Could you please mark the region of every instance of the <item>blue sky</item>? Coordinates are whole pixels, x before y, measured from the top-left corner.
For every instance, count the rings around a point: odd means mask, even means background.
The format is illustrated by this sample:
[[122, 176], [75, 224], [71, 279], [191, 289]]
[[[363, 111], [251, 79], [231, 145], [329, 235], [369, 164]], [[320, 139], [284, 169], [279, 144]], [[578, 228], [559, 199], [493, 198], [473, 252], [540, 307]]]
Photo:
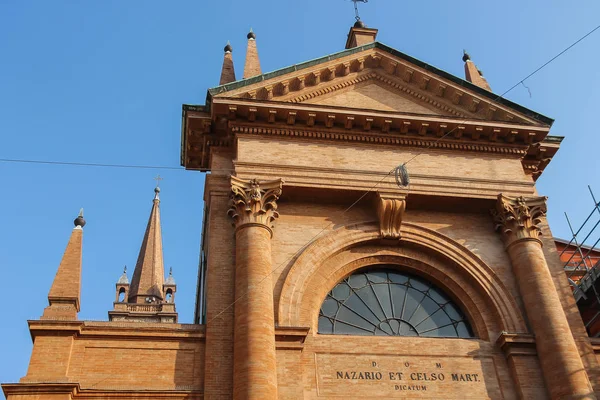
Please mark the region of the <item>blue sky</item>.
[[[0, 1], [0, 158], [170, 166], [179, 167], [181, 103], [204, 104], [207, 89], [218, 84], [224, 44], [230, 39], [238, 78], [242, 74], [246, 36], [250, 26], [255, 30], [262, 67], [265, 72], [342, 50], [354, 15], [352, 3], [346, 0], [162, 1]], [[181, 322], [192, 322], [203, 205], [204, 174], [180, 170], [127, 169], [0, 163], [0, 264], [4, 293], [4, 314], [0, 332], [0, 353], [6, 362], [0, 364], [0, 382], [17, 382], [26, 372], [31, 346], [26, 320], [38, 318], [47, 304], [47, 295], [79, 208], [84, 207], [88, 224], [85, 229], [81, 319], [104, 320], [113, 303], [114, 285], [126, 263], [133, 270], [151, 205], [155, 175], [160, 172], [165, 266], [172, 266], [178, 283], [177, 304]], [[571, 2], [542, 0], [487, 2], [468, 0], [459, 2], [424, 0], [419, 2], [373, 0], [361, 6], [363, 21], [379, 30], [379, 41], [458, 76], [463, 77], [462, 49], [466, 48], [497, 94], [503, 92], [599, 23], [600, 3], [590, 0]], [[586, 188], [589, 183], [600, 194], [596, 153], [600, 143], [596, 118], [600, 107], [600, 30], [526, 82], [532, 93], [519, 86], [506, 97], [556, 120], [551, 134], [566, 137], [561, 149], [537, 184], [540, 194], [549, 196], [549, 220], [555, 236], [570, 236], [563, 214], [566, 210], [576, 224], [582, 221], [593, 205]]]

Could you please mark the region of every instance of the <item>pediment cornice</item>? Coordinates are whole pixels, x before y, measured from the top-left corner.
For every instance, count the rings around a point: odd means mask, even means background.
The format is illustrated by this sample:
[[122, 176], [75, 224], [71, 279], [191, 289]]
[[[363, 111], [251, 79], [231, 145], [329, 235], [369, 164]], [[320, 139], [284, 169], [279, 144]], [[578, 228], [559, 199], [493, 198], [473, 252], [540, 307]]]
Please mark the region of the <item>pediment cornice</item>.
[[464, 118], [542, 126], [550, 126], [505, 104], [505, 100], [488, 92], [484, 96], [480, 93], [482, 89], [468, 87], [473, 85], [457, 79], [452, 80], [375, 46], [363, 46], [363, 50], [327, 61], [323, 61], [310, 66], [284, 69], [282, 73], [264, 74], [263, 79], [253, 83], [252, 79], [223, 86], [209, 91], [213, 98], [234, 98], [299, 103], [332, 93], [369, 80], [373, 80], [390, 90], [430, 108], [437, 109], [442, 114]]
[[369, 69], [360, 73], [354, 74], [346, 79], [327, 86], [304, 90], [304, 93], [293, 93], [287, 98], [277, 99], [278, 101], [296, 103], [302, 103], [308, 101], [343, 90], [347, 88], [372, 81], [385, 87], [389, 90], [403, 96], [410, 98], [415, 102], [429, 107], [436, 110], [443, 115], [452, 115], [464, 118], [477, 118], [476, 112], [469, 115], [455, 107], [452, 107], [442, 100], [421, 91], [415, 90], [408, 85], [381, 71]]
[[528, 145], [543, 141], [549, 131], [549, 127], [521, 124], [511, 122], [489, 121], [481, 119], [472, 119], [454, 116], [370, 110], [304, 103], [295, 103], [235, 98], [214, 98], [212, 106], [212, 118], [217, 119], [224, 116], [231, 122], [239, 123], [246, 122], [254, 124], [283, 125], [308, 128], [333, 130], [337, 128], [354, 135], [381, 133], [388, 135], [396, 134], [410, 137], [435, 138], [454, 141], [459, 140], [468, 140], [493, 144], [498, 143], [519, 144]]

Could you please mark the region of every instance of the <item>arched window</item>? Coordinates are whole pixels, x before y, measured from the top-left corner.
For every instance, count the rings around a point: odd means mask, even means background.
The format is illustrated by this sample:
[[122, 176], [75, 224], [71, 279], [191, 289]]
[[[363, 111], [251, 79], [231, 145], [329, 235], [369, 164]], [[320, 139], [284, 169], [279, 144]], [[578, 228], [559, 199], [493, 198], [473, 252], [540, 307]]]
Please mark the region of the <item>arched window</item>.
[[167, 303], [171, 303], [172, 301], [173, 293], [171, 289], [168, 289], [166, 292], [166, 301]]
[[321, 307], [318, 328], [320, 334], [374, 335], [389, 336], [456, 337], [471, 338], [473, 334], [467, 319], [457, 306], [439, 289], [421, 278], [392, 269], [379, 268], [359, 271], [339, 282], [327, 296]]
[[124, 302], [125, 300], [125, 290], [124, 288], [120, 288], [118, 296], [118, 302]]

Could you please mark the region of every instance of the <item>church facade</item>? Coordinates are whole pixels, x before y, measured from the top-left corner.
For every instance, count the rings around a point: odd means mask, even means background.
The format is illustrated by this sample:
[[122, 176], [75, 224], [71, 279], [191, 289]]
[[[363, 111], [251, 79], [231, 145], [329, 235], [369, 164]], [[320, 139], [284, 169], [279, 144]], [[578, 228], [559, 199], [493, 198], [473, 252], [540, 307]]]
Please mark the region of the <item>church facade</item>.
[[351, 28], [343, 51], [266, 74], [261, 71], [255, 34], [250, 31], [243, 79], [236, 80], [231, 46], [226, 46], [220, 85], [209, 90], [205, 105], [183, 105], [181, 164], [190, 171], [208, 171], [204, 193], [205, 211], [194, 324], [178, 324], [175, 302], [176, 285], [172, 275], [164, 279], [158, 188], [132, 281], [126, 274], [117, 282], [115, 303], [107, 322], [78, 321], [83, 219], [79, 217], [49, 295], [49, 304], [40, 320], [28, 322], [35, 343], [28, 371], [19, 383], [2, 384], [7, 400], [92, 398], [187, 399], [596, 399], [600, 389], [599, 345], [591, 341], [584, 327], [545, 218], [546, 200], [537, 193], [535, 182], [558, 149], [562, 138], [549, 135], [553, 120], [495, 95], [468, 55], [464, 55], [466, 81], [377, 42], [377, 31], [359, 22]]

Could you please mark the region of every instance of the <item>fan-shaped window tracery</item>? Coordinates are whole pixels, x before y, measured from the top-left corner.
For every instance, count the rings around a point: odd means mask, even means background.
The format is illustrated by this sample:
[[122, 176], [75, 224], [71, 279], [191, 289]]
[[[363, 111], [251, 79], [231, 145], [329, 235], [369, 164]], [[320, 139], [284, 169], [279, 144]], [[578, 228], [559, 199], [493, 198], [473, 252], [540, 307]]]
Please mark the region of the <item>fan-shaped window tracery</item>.
[[323, 334], [444, 337], [470, 338], [474, 336], [468, 321], [457, 305], [439, 289], [421, 278], [392, 269], [380, 268], [360, 271], [342, 280], [329, 292], [320, 309], [318, 331]]

